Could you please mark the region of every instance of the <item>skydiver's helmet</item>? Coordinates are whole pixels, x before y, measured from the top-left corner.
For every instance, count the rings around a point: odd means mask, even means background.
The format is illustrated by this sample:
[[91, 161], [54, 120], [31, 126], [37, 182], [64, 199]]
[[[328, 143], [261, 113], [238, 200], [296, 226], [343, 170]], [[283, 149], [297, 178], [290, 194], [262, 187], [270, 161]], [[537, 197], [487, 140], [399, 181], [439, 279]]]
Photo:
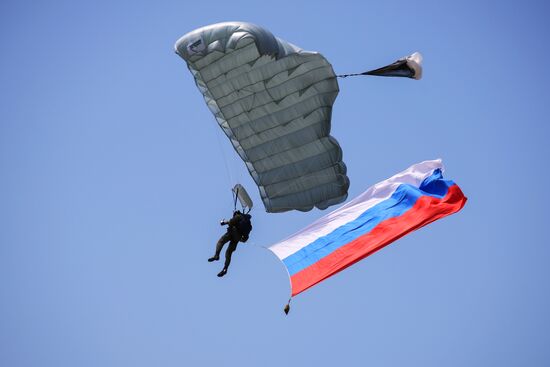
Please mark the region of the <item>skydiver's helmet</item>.
[[242, 213], [238, 210], [236, 210], [233, 212], [233, 216], [240, 215], [242, 215]]

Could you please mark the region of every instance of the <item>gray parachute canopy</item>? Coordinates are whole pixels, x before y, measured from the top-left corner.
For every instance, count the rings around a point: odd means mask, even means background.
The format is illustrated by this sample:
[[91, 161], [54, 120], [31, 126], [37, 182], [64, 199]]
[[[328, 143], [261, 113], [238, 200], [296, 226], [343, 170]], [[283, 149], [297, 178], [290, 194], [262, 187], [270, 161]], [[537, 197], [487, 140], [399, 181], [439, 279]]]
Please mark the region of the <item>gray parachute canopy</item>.
[[347, 197], [349, 183], [339, 144], [330, 134], [332, 106], [339, 91], [337, 80], [331, 65], [320, 53], [303, 50], [274, 36], [268, 31], [253, 24], [238, 22], [228, 22], [211, 25], [192, 31], [178, 40], [175, 46], [176, 53], [185, 60], [208, 106], [235, 149], [246, 165], [258, 188], [267, 212], [282, 212], [290, 210], [308, 211], [315, 207], [322, 209], [343, 202]]

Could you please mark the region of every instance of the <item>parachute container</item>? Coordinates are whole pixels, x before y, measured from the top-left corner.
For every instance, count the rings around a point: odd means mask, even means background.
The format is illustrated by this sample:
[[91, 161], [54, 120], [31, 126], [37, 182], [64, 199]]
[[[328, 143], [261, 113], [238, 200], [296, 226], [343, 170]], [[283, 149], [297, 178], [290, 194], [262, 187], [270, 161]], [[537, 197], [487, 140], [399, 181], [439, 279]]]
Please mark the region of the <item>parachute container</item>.
[[211, 25], [192, 31], [178, 40], [175, 46], [176, 53], [185, 60], [208, 107], [254, 179], [267, 212], [283, 212], [291, 210], [308, 211], [315, 207], [322, 209], [343, 202], [347, 197], [349, 183], [340, 145], [330, 134], [332, 106], [339, 91], [337, 80], [331, 65], [320, 53], [303, 50], [276, 37], [265, 29], [249, 23], [229, 22]]

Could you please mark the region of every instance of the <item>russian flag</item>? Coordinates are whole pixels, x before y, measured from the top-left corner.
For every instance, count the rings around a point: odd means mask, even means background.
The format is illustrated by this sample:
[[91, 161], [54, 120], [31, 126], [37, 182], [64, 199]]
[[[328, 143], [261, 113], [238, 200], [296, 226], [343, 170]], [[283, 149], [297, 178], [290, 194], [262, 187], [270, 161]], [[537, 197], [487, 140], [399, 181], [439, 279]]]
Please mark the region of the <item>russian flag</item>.
[[434, 221], [459, 211], [465, 204], [467, 199], [457, 185], [452, 181], [442, 179], [443, 166], [441, 160], [433, 160], [419, 163], [396, 175], [373, 186], [356, 198], [286, 239], [268, 248], [283, 262], [288, 271], [291, 283], [291, 292], [294, 296], [366, 257], [403, 236]]

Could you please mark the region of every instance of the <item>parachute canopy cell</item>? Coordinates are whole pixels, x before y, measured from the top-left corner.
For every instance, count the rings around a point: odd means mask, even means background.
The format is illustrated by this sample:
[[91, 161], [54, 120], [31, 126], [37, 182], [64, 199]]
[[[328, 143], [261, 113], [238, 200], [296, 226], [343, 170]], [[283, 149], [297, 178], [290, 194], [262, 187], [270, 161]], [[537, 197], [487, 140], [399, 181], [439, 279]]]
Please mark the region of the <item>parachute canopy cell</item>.
[[349, 183], [340, 145], [330, 134], [332, 106], [339, 91], [337, 80], [331, 65], [321, 54], [304, 50], [277, 38], [267, 30], [253, 24], [238, 22], [228, 22], [207, 26], [188, 33], [176, 42], [175, 52], [185, 60], [208, 107], [248, 169], [258, 188], [267, 212], [282, 212], [292, 210], [308, 211], [315, 207], [322, 209], [343, 202], [347, 197]]

